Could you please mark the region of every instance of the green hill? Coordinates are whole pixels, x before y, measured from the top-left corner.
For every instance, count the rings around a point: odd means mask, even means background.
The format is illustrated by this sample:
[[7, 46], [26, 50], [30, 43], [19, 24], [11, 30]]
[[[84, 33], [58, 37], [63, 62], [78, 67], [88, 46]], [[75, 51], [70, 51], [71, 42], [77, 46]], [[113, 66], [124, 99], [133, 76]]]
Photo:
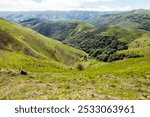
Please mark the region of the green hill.
[[81, 57], [85, 55], [85, 53], [81, 51], [70, 47], [62, 44], [61, 42], [51, 39], [39, 34], [31, 29], [27, 28], [17, 24], [7, 21], [3, 19], [0, 19], [0, 49], [3, 50], [11, 51], [16, 52], [23, 53], [34, 57], [43, 59], [52, 60], [64, 63], [69, 64], [73, 63], [79, 60], [80, 60]]
[[141, 38], [145, 35], [147, 35], [147, 37], [150, 33], [149, 31], [146, 31], [144, 30], [131, 28], [131, 29], [124, 28], [118, 25], [112, 25], [105, 27], [96, 29], [95, 32], [100, 34], [103, 35], [108, 35], [106, 36], [112, 35], [116, 35], [119, 39], [120, 40], [129, 44], [136, 39], [141, 37]]
[[[103, 27], [97, 28], [94, 27], [89, 24], [81, 22], [75, 23], [78, 25], [74, 27], [74, 21], [68, 24], [68, 22], [58, 23], [52, 23], [55, 27], [54, 36], [62, 37], [66, 35], [69, 37], [63, 38], [63, 42], [71, 45], [77, 48], [79, 48], [89, 53], [93, 57], [99, 60], [104, 61], [111, 60], [108, 62], [99, 62], [90, 58], [84, 58], [86, 61], [81, 61], [80, 57], [84, 57], [85, 53], [81, 51], [62, 44], [62, 43], [39, 34], [31, 29], [17, 24], [12, 23], [3, 19], [0, 19], [0, 90], [0, 99], [46, 99], [73, 99], [71, 100], [90, 99], [128, 99], [138, 99], [143, 100], [150, 99], [150, 50], [150, 35], [148, 30], [135, 28], [138, 27], [131, 22], [132, 25], [128, 26], [128, 22], [123, 22]], [[19, 69], [22, 68], [27, 71], [28, 75], [21, 75]], [[25, 24], [29, 26], [33, 23], [36, 26], [37, 21], [33, 19], [31, 24]], [[76, 33], [70, 34], [69, 30]], [[60, 32], [55, 34], [59, 28]], [[69, 66], [62, 64], [63, 63], [69, 64]], [[67, 25], [70, 28], [66, 28]], [[64, 29], [67, 32], [63, 32]], [[121, 58], [122, 60], [117, 60]], [[75, 64], [70, 65], [71, 63]], [[142, 23], [138, 23], [138, 25]]]
[[22, 25], [28, 26], [32, 28], [38, 32], [46, 36], [51, 37], [55, 39], [59, 40], [66, 44], [70, 45], [74, 47], [82, 50], [90, 54], [90, 56], [91, 56], [98, 59], [98, 60], [107, 61], [109, 60], [109, 56], [118, 50], [126, 49], [128, 48], [126, 43], [124, 42], [119, 41], [119, 37], [118, 39], [115, 34], [113, 35], [101, 35], [100, 32], [96, 32], [97, 28], [96, 28], [90, 24], [82, 21], [54, 21], [35, 19], [31, 19], [21, 22]]
[[[135, 58], [127, 59], [110, 63], [99, 62], [92, 60], [85, 62], [81, 62], [80, 64], [84, 65], [85, 68], [81, 71], [77, 69], [75, 64], [71, 69], [65, 66], [55, 62], [49, 61], [45, 61], [37, 59], [33, 57], [22, 54], [0, 51], [0, 90], [1, 88], [0, 95], [0, 99], [8, 100], [9, 99], [13, 99], [17, 100], [22, 99], [35, 99], [48, 100], [46, 99], [53, 100], [51, 99], [58, 100], [68, 99], [75, 100], [73, 99], [79, 100], [83, 99], [84, 100], [94, 99], [96, 100], [105, 99], [103, 100], [110, 99], [127, 99], [134, 100], [136, 99], [141, 100], [145, 99], [146, 100], [150, 99], [150, 91], [149, 87], [150, 83], [150, 57], [149, 55], [145, 57], [139, 58]], [[18, 70], [14, 69], [21, 66], [23, 66], [24, 69], [29, 70], [28, 75], [20, 75]], [[149, 51], [144, 51], [148, 54], [149, 54]]]
[[[111, 14], [105, 15], [98, 17], [92, 18], [89, 20], [88, 21], [92, 24], [97, 27], [102, 27], [106, 26], [115, 25], [115, 24], [119, 25], [123, 27], [127, 27], [130, 28], [130, 27], [134, 28], [132, 27], [137, 28], [142, 28], [143, 25], [147, 23], [150, 19], [150, 10], [145, 10], [139, 9], [141, 10], [136, 10], [124, 12], [119, 13], [115, 14]], [[140, 25], [143, 24], [142, 26]]]
[[78, 32], [92, 29], [95, 27], [90, 24], [82, 21], [56, 21], [36, 19], [34, 18], [35, 19], [31, 19], [20, 22], [23, 25], [27, 26], [44, 35], [48, 37], [54, 38], [60, 41], [64, 41], [66, 38], [70, 37]]
[[[146, 34], [148, 38], [149, 36], [149, 31], [138, 28], [142, 23], [143, 22], [139, 22], [145, 19], [143, 18], [139, 17], [139, 21], [132, 21], [126, 20], [128, 16], [131, 20], [135, 19], [134, 20], [136, 19], [134, 15], [135, 13], [139, 11], [130, 11], [132, 12], [127, 12], [118, 14], [113, 14], [113, 17], [117, 19], [115, 24], [109, 24], [108, 22], [108, 26], [97, 28], [86, 22], [80, 21], [55, 21], [36, 19], [31, 19], [20, 22], [24, 25], [32, 28], [36, 31], [46, 36], [51, 37], [57, 40], [59, 40], [66, 44], [70, 45], [74, 47], [82, 50], [88, 53], [89, 53], [90, 56], [95, 58], [101, 61], [110, 61], [119, 60], [132, 55], [120, 55], [116, 54], [116, 52], [122, 50], [127, 49], [136, 42], [137, 38], [141, 43], [143, 42], [139, 40], [144, 40], [144, 38]], [[144, 42], [148, 45], [150, 44], [147, 37], [147, 40]], [[142, 16], [144, 16], [149, 17], [142, 12]], [[135, 55], [135, 56], [139, 57], [143, 55]], [[120, 19], [116, 18], [120, 16]], [[106, 20], [102, 20], [103, 22]]]

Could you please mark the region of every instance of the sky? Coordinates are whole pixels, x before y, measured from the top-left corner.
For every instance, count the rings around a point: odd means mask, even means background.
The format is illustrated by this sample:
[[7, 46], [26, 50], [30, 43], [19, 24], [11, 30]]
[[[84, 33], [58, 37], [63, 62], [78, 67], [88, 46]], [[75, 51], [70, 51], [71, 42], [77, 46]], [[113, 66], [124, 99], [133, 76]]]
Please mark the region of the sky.
[[0, 11], [43, 11], [47, 10], [62, 11], [77, 10], [81, 10], [98, 11], [127, 11], [135, 9], [150, 9], [150, 0], [0, 0]]

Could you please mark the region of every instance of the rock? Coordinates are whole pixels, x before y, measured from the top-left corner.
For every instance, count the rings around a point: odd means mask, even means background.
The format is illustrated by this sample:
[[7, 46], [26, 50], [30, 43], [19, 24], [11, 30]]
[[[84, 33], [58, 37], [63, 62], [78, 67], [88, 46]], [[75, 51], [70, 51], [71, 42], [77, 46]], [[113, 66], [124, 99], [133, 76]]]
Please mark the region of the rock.
[[21, 70], [20, 73], [22, 75], [27, 75], [27, 72], [23, 70]]

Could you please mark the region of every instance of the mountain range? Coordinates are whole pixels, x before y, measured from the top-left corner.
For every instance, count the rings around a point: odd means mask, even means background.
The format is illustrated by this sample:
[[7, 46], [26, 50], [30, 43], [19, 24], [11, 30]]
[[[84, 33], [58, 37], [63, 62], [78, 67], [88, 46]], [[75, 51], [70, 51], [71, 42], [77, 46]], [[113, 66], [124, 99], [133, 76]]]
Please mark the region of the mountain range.
[[[134, 11], [124, 12], [113, 14], [106, 14], [102, 16], [97, 16], [97, 18], [91, 19], [88, 21], [81, 21], [77, 20], [67, 21], [55, 21], [44, 19], [35, 19], [37, 18], [30, 19], [20, 22], [22, 25], [27, 26], [44, 35], [55, 39], [61, 41], [66, 44], [70, 45], [74, 47], [82, 50], [86, 52], [93, 57], [103, 61], [110, 61], [119, 60], [129, 56], [131, 57], [131, 55], [120, 55], [116, 54], [117, 51], [127, 49], [134, 46], [134, 47], [146, 45], [148, 46], [150, 44], [148, 40], [142, 41], [150, 36], [149, 29], [149, 28], [147, 24], [148, 23], [150, 19], [150, 14], [149, 16], [150, 11], [142, 10], [136, 10]], [[136, 54], [132, 57], [138, 56], [142, 56], [135, 53]]]
[[20, 11], [12, 12], [8, 12], [4, 11], [6, 12], [0, 12], [0, 17], [2, 17], [9, 20], [13, 21], [18, 22], [26, 20], [33, 18], [43, 19], [56, 20], [87, 20], [94, 17], [97, 17], [108, 14], [114, 14], [118, 12], [106, 12], [90, 11], [38, 11], [24, 12], [26, 11], [22, 12]]
[[0, 99], [76, 99], [142, 99], [150, 99], [150, 52], [150, 10], [136, 10], [124, 12], [104, 12], [82, 11], [60, 11], [14, 12], [0, 12], [0, 38]]

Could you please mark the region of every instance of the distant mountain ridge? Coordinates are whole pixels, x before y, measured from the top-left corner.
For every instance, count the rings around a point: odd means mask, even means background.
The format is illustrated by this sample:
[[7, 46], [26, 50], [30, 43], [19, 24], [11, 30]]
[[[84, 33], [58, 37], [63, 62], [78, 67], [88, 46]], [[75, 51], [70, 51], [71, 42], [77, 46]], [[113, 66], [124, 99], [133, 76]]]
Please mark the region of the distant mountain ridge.
[[[92, 18], [89, 20], [87, 21], [97, 27], [102, 27], [112, 25], [120, 24], [121, 25], [119, 26], [124, 25], [122, 26], [131, 25], [133, 26], [134, 24], [137, 29], [139, 25], [140, 28], [140, 25], [144, 24], [148, 21], [150, 20], [150, 10], [146, 10], [140, 9], [141, 10], [136, 10], [124, 12], [119, 13], [115, 14], [104, 15], [99, 17], [100, 16]], [[127, 26], [129, 27], [131, 26]]]
[[69, 37], [77, 33], [77, 32], [86, 31], [92, 29], [94, 29], [94, 26], [86, 22], [74, 20], [70, 21], [56, 21], [43, 19], [31, 18], [33, 19], [29, 19], [21, 22], [19, 23], [25, 26], [27, 26], [44, 35], [48, 37], [54, 38], [60, 41], [64, 41], [65, 40]]
[[26, 20], [33, 18], [43, 19], [56, 20], [82, 20], [86, 21], [84, 20], [90, 20], [88, 19], [93, 18], [108, 14], [115, 14], [119, 12], [107, 12], [91, 11], [33, 11], [27, 12], [23, 11], [25, 12], [0, 12], [0, 17], [5, 18], [5, 19], [13, 21], [18, 22]]

